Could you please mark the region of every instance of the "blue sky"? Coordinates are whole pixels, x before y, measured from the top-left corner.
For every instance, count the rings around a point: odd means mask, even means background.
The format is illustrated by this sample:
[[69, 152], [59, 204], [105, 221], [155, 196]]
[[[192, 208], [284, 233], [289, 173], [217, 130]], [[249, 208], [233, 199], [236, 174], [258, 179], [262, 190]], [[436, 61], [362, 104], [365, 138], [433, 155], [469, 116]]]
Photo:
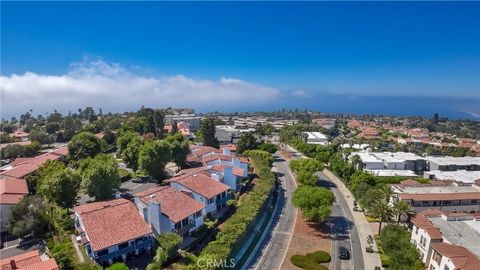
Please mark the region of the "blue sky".
[[[20, 76], [26, 72], [32, 72], [38, 80], [46, 76], [63, 76], [73, 73], [78, 74], [78, 67], [103, 74], [111, 72], [100, 68], [118, 66], [131, 77], [151, 78], [183, 76], [196, 85], [205, 80], [212, 83], [211, 87], [227, 87], [221, 78], [235, 79], [247, 84], [254, 95], [258, 88], [276, 91], [273, 99], [264, 98], [251, 108], [271, 107], [275, 104], [287, 105], [295, 99], [297, 106], [302, 104], [302, 97], [309, 100], [326, 95], [430, 97], [451, 97], [468, 100], [468, 111], [480, 112], [480, 82], [480, 2], [326, 2], [280, 3], [264, 2], [258, 3], [210, 2], [206, 3], [122, 2], [51, 2], [47, 3], [1, 2], [1, 75], [11, 86], [13, 74]], [[234, 84], [235, 90], [231, 93], [234, 98], [243, 86]], [[41, 81], [39, 91], [45, 91], [45, 82]]]

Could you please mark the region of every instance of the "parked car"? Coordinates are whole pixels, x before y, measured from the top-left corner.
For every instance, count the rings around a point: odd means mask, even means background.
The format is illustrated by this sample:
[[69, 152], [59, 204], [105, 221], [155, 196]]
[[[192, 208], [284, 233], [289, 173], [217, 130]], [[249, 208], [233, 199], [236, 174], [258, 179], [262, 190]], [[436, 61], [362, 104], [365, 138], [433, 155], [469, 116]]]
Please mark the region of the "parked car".
[[350, 257], [350, 256], [349, 252], [347, 248], [341, 246], [341, 247], [338, 248], [338, 255], [340, 259], [344, 260], [348, 260]]

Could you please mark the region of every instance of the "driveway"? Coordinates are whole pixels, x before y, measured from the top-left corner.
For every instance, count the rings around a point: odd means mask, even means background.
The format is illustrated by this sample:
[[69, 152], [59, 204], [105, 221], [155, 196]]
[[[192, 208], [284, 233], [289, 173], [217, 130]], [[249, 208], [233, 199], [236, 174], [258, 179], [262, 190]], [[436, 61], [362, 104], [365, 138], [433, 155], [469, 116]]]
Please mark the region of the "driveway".
[[[133, 180], [127, 180], [129, 181], [122, 182], [119, 191], [122, 193], [128, 193], [133, 195], [133, 194], [144, 191], [152, 187], [157, 186], [157, 184], [155, 183], [150, 182], [144, 183], [135, 183], [131, 181]], [[84, 204], [95, 201], [91, 197], [86, 194], [81, 194], [78, 199], [77, 202], [79, 205]]]

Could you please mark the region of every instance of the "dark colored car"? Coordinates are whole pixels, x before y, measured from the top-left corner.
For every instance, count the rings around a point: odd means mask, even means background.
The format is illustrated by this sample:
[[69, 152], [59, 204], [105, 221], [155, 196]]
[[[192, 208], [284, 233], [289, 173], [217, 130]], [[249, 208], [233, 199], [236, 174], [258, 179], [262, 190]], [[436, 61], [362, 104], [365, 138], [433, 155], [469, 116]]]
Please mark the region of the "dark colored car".
[[338, 251], [338, 255], [340, 259], [344, 260], [348, 260], [350, 257], [350, 255], [348, 249], [344, 247], [339, 247]]

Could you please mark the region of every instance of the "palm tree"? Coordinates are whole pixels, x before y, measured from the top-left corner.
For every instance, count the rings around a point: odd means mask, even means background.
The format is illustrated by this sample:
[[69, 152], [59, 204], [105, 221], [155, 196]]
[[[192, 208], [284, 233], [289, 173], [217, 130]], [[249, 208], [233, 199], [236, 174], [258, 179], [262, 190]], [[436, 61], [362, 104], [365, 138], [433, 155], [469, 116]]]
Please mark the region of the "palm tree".
[[393, 214], [392, 207], [382, 198], [381, 198], [373, 204], [371, 211], [373, 216], [379, 219], [380, 219], [379, 224], [378, 236], [379, 234], [380, 236], [381, 229], [383, 222], [388, 222], [392, 220]]
[[390, 186], [386, 185], [382, 185], [382, 186], [378, 188], [379, 191], [382, 197], [387, 204], [389, 203], [390, 199], [394, 192], [393, 191]]
[[410, 205], [406, 202], [397, 198], [396, 198], [394, 202], [393, 203], [393, 211], [397, 218], [397, 226], [399, 223], [402, 215], [405, 215], [409, 213], [410, 211]]

